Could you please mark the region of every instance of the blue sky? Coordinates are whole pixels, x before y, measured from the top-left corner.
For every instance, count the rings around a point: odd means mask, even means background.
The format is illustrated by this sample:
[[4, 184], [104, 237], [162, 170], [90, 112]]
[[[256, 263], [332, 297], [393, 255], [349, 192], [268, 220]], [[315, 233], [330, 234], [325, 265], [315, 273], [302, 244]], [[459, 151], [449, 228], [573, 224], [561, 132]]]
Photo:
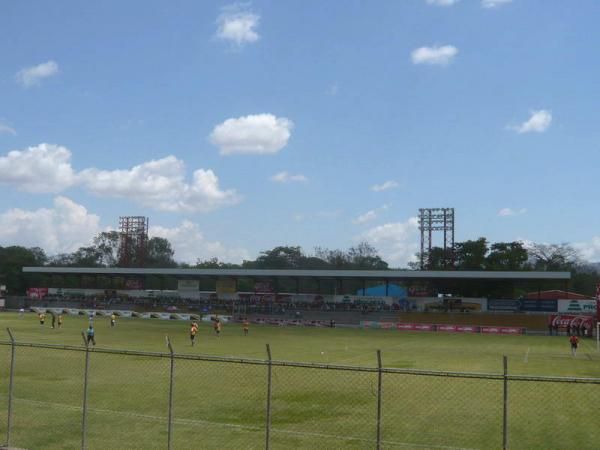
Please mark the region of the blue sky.
[[600, 3], [592, 0], [574, 2], [531, 0], [410, 0], [383, 2], [256, 1], [248, 3], [178, 1], [174, 2], [40, 2], [8, 0], [0, 6], [0, 180], [0, 244], [41, 245], [51, 253], [73, 250], [101, 230], [117, 226], [119, 215], [148, 215], [153, 234], [170, 238], [181, 260], [214, 257], [237, 262], [279, 244], [346, 248], [366, 238], [395, 266], [405, 265], [419, 242], [414, 218], [419, 207], [456, 207], [458, 240], [478, 238], [576, 243], [586, 258], [600, 260], [599, 213], [593, 209], [598, 199], [600, 67], [598, 56]]

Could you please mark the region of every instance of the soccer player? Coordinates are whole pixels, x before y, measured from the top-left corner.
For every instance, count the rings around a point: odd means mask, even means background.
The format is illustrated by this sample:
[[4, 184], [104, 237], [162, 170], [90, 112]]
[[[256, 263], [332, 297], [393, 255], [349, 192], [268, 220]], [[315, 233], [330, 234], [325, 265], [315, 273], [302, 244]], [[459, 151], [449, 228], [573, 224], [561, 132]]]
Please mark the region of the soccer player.
[[56, 321], [56, 317], [55, 315], [52, 311], [50, 312], [51, 316], [51, 328], [54, 329], [55, 327]]
[[249, 322], [247, 318], [245, 318], [243, 322], [243, 331], [245, 336], [247, 336], [249, 331]]
[[43, 313], [39, 313], [38, 315], [41, 327], [42, 325], [43, 327], [45, 320], [45, 314]]
[[190, 333], [191, 345], [194, 346], [196, 341], [196, 337], [198, 329], [198, 326], [194, 321], [191, 325], [190, 329]]
[[114, 327], [116, 323], [116, 318], [117, 318], [116, 314], [113, 313], [111, 316], [111, 327]]
[[87, 339], [87, 344], [89, 345], [90, 341], [94, 346], [96, 345], [95, 338], [95, 334], [94, 329], [92, 324], [90, 324], [88, 328], [86, 333]]
[[63, 317], [60, 313], [58, 316], [58, 328], [60, 329], [62, 326], [63, 321]]
[[215, 322], [215, 331], [218, 337], [220, 337], [220, 335], [222, 328], [222, 324], [220, 319], [218, 317]]
[[24, 316], [25, 310], [24, 308], [20, 308], [19, 311], [19, 318], [23, 318]]
[[569, 339], [571, 346], [572, 357], [576, 357], [577, 347], [578, 347], [579, 339], [577, 336], [573, 335], [571, 335]]

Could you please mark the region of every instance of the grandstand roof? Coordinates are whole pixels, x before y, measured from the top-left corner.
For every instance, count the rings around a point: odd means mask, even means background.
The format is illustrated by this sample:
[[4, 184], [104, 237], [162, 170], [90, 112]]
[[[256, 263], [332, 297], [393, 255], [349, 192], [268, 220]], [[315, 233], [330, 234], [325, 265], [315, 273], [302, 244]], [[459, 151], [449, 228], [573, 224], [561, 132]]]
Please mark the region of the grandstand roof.
[[101, 275], [124, 276], [149, 276], [153, 275], [181, 277], [221, 277], [244, 278], [326, 278], [330, 279], [349, 278], [372, 279], [380, 280], [387, 279], [427, 280], [436, 279], [458, 280], [462, 279], [501, 280], [525, 281], [530, 280], [570, 280], [571, 276], [570, 272], [511, 271], [422, 271], [400, 270], [283, 270], [245, 269], [183, 269], [161, 268], [91, 268], [69, 267], [23, 267], [23, 273], [74, 275]]

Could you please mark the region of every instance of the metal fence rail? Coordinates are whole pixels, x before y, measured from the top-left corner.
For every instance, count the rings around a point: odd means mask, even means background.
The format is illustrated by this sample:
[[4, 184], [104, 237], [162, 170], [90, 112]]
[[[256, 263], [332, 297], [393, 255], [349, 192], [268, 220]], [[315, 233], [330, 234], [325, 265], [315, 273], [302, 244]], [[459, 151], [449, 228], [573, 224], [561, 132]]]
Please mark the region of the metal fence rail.
[[177, 354], [168, 341], [168, 352], [140, 352], [81, 346], [69, 346], [20, 342], [11, 338], [0, 342], [0, 443], [30, 449], [80, 448], [85, 449], [152, 449], [222, 448], [267, 449], [333, 448], [496, 449], [597, 448], [600, 441], [598, 406], [600, 398], [600, 378], [541, 377], [510, 375], [505, 357], [503, 373], [467, 373], [385, 368], [380, 351], [374, 354], [374, 367], [304, 363], [273, 360], [268, 345], [265, 360]]

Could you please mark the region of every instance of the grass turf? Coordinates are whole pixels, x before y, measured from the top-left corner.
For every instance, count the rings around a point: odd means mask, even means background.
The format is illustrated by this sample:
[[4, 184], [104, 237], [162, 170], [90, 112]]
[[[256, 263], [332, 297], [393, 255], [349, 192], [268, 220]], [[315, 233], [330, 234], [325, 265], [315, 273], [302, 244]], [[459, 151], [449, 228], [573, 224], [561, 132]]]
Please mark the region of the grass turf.
[[[170, 335], [177, 353], [265, 358], [265, 344], [270, 342], [274, 359], [334, 364], [375, 366], [375, 349], [382, 349], [384, 367], [474, 372], [501, 372], [503, 355], [508, 355], [510, 374], [600, 377], [600, 361], [593, 341], [583, 341], [577, 358], [572, 358], [566, 337], [473, 335], [396, 332], [392, 330], [333, 329], [259, 326], [251, 325], [249, 337], [243, 335], [240, 324], [226, 324], [221, 339], [214, 336], [209, 324], [201, 324], [196, 347], [190, 347], [187, 322], [131, 319], [119, 319], [117, 327], [111, 329], [108, 319], [96, 318], [96, 336], [98, 347], [148, 351], [166, 351], [165, 335]], [[383, 448], [502, 448], [502, 380], [383, 374], [382, 431]], [[272, 448], [374, 448], [377, 401], [377, 373], [286, 367], [273, 367]], [[264, 448], [265, 434], [266, 366], [176, 359], [175, 363], [173, 448]], [[169, 380], [169, 359], [92, 353], [89, 378], [88, 449], [166, 448], [166, 423]], [[18, 347], [16, 356], [12, 445], [32, 449], [78, 448], [81, 441], [80, 427], [83, 384], [84, 354], [80, 352]], [[509, 442], [511, 448], [597, 448], [600, 432], [597, 426], [600, 385], [547, 382], [513, 381], [509, 383]], [[66, 316], [63, 328], [51, 330], [48, 320], [43, 328], [32, 313], [20, 319], [16, 314], [0, 313], [0, 325], [11, 328], [18, 341], [79, 345], [88, 319]], [[0, 443], [6, 431], [6, 397], [10, 347], [0, 345]]]

